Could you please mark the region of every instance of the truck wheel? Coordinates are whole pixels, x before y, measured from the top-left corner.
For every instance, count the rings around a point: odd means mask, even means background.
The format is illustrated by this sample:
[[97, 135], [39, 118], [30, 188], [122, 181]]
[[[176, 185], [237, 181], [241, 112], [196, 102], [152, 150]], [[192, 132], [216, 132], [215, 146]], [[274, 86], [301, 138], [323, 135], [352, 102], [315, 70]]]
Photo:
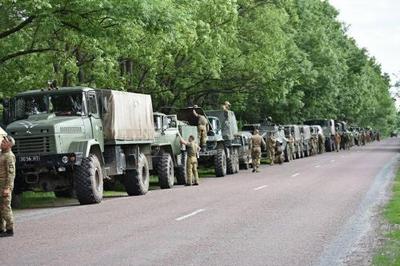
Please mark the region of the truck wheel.
[[123, 177], [123, 184], [129, 196], [139, 195], [143, 195], [147, 193], [149, 188], [149, 179], [150, 179], [148, 162], [144, 154], [140, 153], [138, 160], [138, 169], [126, 171], [125, 175]]
[[54, 191], [54, 195], [58, 198], [73, 198], [74, 194], [74, 192], [72, 188], [68, 188], [68, 189], [58, 191]]
[[181, 166], [180, 164], [177, 168], [176, 174], [177, 182], [178, 185], [182, 185], [186, 184], [187, 170], [186, 172], [187, 164], [187, 157], [186, 152], [182, 152], [181, 155]]
[[22, 201], [22, 197], [23, 193], [15, 193], [13, 190], [12, 194], [11, 203], [11, 207], [13, 208], [17, 208], [21, 207]]
[[222, 177], [226, 175], [227, 171], [227, 160], [225, 152], [223, 149], [218, 149], [217, 152], [215, 159], [215, 169], [216, 177]]
[[235, 161], [235, 168], [234, 173], [238, 173], [240, 169], [240, 165], [238, 152], [236, 152], [234, 157]]
[[162, 190], [163, 189], [168, 189], [173, 187], [174, 183], [174, 166], [172, 158], [170, 154], [168, 153], [163, 153], [159, 162], [157, 166], [157, 170], [159, 178], [159, 184]]
[[74, 181], [76, 194], [78, 201], [82, 204], [89, 204], [98, 203], [102, 201], [103, 195], [103, 175], [100, 162], [96, 155], [90, 153], [89, 157], [83, 159], [81, 165], [77, 167], [74, 172]]
[[290, 162], [290, 161], [291, 157], [290, 159], [291, 154], [290, 156], [290, 152], [287, 146], [284, 152], [284, 161], [286, 162]]

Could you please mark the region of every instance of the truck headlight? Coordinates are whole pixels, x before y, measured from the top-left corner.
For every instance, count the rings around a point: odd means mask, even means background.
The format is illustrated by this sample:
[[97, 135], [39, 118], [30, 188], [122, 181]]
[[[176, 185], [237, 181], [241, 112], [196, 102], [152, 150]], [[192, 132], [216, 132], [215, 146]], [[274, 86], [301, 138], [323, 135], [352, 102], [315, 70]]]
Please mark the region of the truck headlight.
[[62, 162], [65, 164], [67, 164], [69, 160], [68, 156], [63, 156], [62, 158]]

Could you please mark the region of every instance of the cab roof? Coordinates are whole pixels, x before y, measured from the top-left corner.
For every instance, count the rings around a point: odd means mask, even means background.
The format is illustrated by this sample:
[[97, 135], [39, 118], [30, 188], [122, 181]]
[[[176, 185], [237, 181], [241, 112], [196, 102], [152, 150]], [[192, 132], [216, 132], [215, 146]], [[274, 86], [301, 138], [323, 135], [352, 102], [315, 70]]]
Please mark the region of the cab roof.
[[44, 88], [36, 90], [32, 90], [23, 92], [17, 94], [17, 96], [24, 96], [41, 94], [52, 93], [61, 93], [83, 91], [100, 90], [87, 87], [75, 86], [77, 87], [61, 87], [57, 89], [55, 89], [49, 90], [48, 88]]

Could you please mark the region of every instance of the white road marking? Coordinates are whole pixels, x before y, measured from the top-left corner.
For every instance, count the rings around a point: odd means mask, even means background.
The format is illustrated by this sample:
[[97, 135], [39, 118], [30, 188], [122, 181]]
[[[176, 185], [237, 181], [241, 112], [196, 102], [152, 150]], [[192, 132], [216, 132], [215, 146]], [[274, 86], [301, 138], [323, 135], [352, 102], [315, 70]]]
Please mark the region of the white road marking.
[[331, 163], [335, 162], [335, 160], [330, 160]]
[[188, 218], [198, 214], [205, 211], [205, 209], [199, 209], [195, 211], [186, 215], [179, 217], [174, 220], [178, 221], [181, 221]]
[[320, 167], [320, 165], [316, 165], [313, 167], [318, 168]]
[[292, 175], [291, 176], [291, 177], [295, 177], [299, 175], [300, 175], [300, 173], [296, 173]]
[[254, 189], [255, 191], [260, 190], [267, 187], [267, 185], [265, 185], [255, 188]]

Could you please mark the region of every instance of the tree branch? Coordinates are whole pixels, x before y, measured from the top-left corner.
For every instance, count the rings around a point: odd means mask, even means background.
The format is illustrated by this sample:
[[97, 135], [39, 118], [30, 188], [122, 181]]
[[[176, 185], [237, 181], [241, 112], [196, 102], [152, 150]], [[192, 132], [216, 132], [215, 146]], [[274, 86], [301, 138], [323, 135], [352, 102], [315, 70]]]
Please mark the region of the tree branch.
[[29, 17], [18, 25], [16, 27], [12, 28], [0, 33], [0, 39], [4, 38], [20, 30], [29, 24], [34, 20], [35, 16], [31, 16]]
[[46, 52], [51, 51], [55, 51], [55, 49], [49, 48], [42, 48], [38, 49], [32, 49], [20, 51], [7, 55], [1, 58], [0, 59], [0, 64], [2, 64], [11, 59], [21, 56], [30, 54]]

